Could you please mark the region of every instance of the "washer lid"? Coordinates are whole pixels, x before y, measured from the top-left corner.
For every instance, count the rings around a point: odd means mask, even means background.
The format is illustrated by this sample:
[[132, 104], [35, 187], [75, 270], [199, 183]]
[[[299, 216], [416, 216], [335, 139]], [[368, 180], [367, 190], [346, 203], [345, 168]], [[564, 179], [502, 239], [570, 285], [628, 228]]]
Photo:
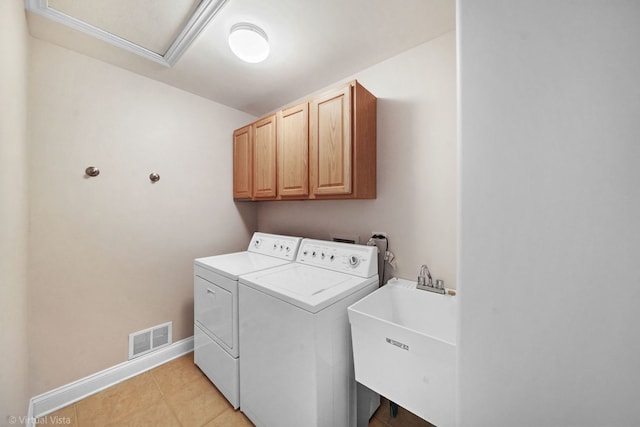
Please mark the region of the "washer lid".
[[290, 263], [290, 261], [270, 256], [244, 251], [195, 259], [195, 264], [233, 280], [238, 280], [239, 275], [274, 267]]
[[271, 269], [243, 275], [238, 279], [241, 283], [295, 305], [312, 313], [316, 313], [343, 298], [372, 283], [377, 283], [377, 275], [371, 278], [365, 279], [347, 274], [298, 263], [293, 263]]

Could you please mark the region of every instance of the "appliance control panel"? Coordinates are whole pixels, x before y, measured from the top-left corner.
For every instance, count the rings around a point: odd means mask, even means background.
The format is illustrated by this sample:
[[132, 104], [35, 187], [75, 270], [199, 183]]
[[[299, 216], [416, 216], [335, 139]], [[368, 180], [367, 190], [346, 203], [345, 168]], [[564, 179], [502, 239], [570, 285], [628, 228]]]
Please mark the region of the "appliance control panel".
[[377, 274], [378, 266], [377, 247], [337, 242], [308, 239], [303, 239], [300, 245], [296, 261], [302, 263], [366, 278], [372, 277]]
[[250, 240], [247, 251], [275, 257], [292, 261], [295, 260], [302, 238], [298, 237], [255, 232]]

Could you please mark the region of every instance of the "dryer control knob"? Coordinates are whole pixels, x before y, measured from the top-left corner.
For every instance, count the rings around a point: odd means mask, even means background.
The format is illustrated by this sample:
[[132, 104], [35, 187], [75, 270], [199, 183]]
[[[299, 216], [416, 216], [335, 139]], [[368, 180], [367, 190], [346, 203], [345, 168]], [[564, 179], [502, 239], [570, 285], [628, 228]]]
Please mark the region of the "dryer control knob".
[[349, 258], [349, 265], [353, 267], [355, 267], [359, 264], [360, 260], [358, 256], [356, 255], [350, 255]]

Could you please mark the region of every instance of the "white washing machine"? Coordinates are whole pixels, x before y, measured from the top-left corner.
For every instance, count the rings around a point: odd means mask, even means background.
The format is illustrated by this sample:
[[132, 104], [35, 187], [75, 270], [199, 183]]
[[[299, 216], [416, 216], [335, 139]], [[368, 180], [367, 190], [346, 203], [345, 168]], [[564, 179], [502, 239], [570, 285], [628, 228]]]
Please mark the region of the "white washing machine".
[[377, 261], [376, 247], [306, 239], [301, 243], [296, 262], [279, 267], [239, 276], [240, 318], [240, 344], [242, 351], [240, 362], [240, 408], [257, 427], [351, 427], [364, 422], [357, 415], [358, 410], [366, 412], [366, 426], [370, 416], [379, 404], [379, 397], [372, 393], [365, 399], [356, 393], [350, 332], [347, 307], [378, 288]]
[[239, 275], [291, 263], [295, 260], [301, 238], [255, 232], [246, 251], [194, 259], [194, 361], [236, 409], [239, 407], [239, 356], [238, 299], [238, 279]]

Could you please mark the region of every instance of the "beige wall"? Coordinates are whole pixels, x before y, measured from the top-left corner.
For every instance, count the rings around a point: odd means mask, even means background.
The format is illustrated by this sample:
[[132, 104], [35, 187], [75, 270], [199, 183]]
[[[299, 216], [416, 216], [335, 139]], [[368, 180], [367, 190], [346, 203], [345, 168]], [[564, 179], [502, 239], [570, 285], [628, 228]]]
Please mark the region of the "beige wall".
[[[30, 72], [30, 183], [29, 318], [31, 395], [36, 395], [127, 360], [128, 333], [173, 320], [174, 342], [193, 335], [193, 305], [192, 264], [195, 257], [242, 249], [255, 227], [255, 208], [232, 202], [232, 156], [230, 138], [233, 129], [252, 120], [251, 116], [59, 47], [33, 39]], [[84, 169], [92, 164], [102, 171], [97, 178], [85, 178]], [[160, 181], [152, 185], [148, 177], [151, 172], [160, 173]]]
[[373, 231], [388, 232], [391, 249], [397, 257], [398, 267], [395, 273], [399, 277], [415, 279], [421, 264], [427, 262], [434, 277], [445, 279], [445, 286], [456, 287], [456, 87], [455, 32], [450, 32], [440, 37], [362, 71], [351, 77], [357, 79], [378, 98], [378, 196], [376, 200], [352, 201], [259, 202], [258, 225], [262, 231], [287, 233], [326, 239], [333, 233], [357, 234], [365, 243]]
[[22, 0], [0, 1], [0, 210], [0, 426], [9, 425], [9, 416], [26, 416], [29, 396], [27, 388], [27, 337], [26, 312], [27, 280], [26, 276], [27, 256], [27, 232], [28, 228], [26, 130], [28, 36]]

